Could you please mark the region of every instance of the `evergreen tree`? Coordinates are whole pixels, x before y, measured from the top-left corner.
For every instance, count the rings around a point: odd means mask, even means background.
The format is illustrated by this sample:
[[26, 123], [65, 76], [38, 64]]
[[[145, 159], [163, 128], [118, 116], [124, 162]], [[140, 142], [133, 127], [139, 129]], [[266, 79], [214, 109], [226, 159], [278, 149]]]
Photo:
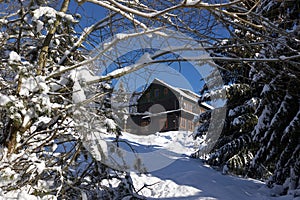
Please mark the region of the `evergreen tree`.
[[[230, 9], [241, 15], [239, 20], [225, 19], [223, 22], [234, 28], [231, 39], [218, 44], [219, 49], [213, 52], [213, 56], [232, 58], [231, 63], [215, 61], [220, 66], [225, 83], [232, 83], [225, 88], [228, 101], [227, 106], [228, 110], [224, 129], [213, 150], [209, 155], [208, 163], [221, 167], [232, 172], [258, 178], [269, 178], [269, 187], [274, 188], [274, 195], [292, 193], [299, 196], [299, 158], [300, 154], [299, 107], [300, 102], [298, 85], [300, 81], [299, 60], [300, 39], [299, 31], [300, 23], [299, 19], [300, 7], [298, 1], [262, 1], [253, 6], [252, 2], [248, 1]], [[217, 91], [206, 91], [199, 102], [208, 100], [212, 93]], [[207, 124], [203, 124], [194, 136], [201, 136]], [[240, 14], [248, 11], [251, 7], [254, 10], [247, 15]], [[201, 114], [200, 118], [206, 118], [206, 114]], [[249, 23], [245, 26], [245, 19]], [[276, 185], [280, 185], [281, 189]]]

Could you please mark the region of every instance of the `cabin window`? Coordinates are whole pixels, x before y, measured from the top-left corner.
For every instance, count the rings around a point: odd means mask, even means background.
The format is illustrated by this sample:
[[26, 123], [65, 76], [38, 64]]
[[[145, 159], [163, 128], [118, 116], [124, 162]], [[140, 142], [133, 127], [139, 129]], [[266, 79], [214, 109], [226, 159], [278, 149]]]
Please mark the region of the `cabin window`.
[[168, 94], [168, 88], [164, 88], [164, 96], [167, 96]]
[[190, 130], [192, 131], [193, 129], [193, 125], [192, 121], [188, 121], [189, 129]]
[[188, 110], [186, 111], [191, 111], [192, 113], [193, 109], [193, 105], [191, 103], [187, 102], [183, 102], [183, 109]]
[[186, 128], [186, 119], [182, 118], [181, 118], [180, 122], [180, 126], [183, 128]]
[[187, 104], [187, 110], [192, 112], [192, 104], [188, 103]]
[[159, 97], [159, 89], [155, 89], [154, 92], [154, 97]]

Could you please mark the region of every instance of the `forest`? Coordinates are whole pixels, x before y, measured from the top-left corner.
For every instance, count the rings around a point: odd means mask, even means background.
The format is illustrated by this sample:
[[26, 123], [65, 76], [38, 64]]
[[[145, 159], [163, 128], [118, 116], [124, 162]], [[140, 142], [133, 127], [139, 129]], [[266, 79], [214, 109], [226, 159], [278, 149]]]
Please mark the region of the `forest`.
[[[204, 141], [190, 156], [191, 162], [202, 162], [224, 174], [263, 181], [272, 192], [272, 196], [287, 196], [300, 199], [300, 83], [300, 0], [232, 0], [228, 1], [182, 0], [26, 0], [0, 0], [0, 176], [0, 199], [12, 198], [21, 199], [82, 199], [144, 199], [142, 189], [151, 188], [150, 182], [139, 189], [133, 187], [129, 164], [139, 173], [146, 173], [147, 169], [136, 154], [134, 160], [126, 161], [119, 149], [119, 143], [124, 143], [122, 127], [118, 123], [112, 101], [115, 96], [114, 81], [150, 65], [162, 63], [169, 65], [176, 63], [184, 68], [184, 62], [200, 64], [209, 63], [212, 69], [203, 77], [204, 85], [199, 93], [198, 103], [227, 102], [222, 105], [201, 114], [194, 119], [200, 124], [192, 134], [193, 139]], [[128, 99], [118, 93], [118, 99], [127, 105]], [[144, 41], [160, 41], [149, 48]], [[105, 183], [113, 180], [119, 183], [114, 186]], [[107, 73], [99, 74], [102, 69], [110, 69]], [[115, 153], [116, 157], [110, 156], [111, 151]], [[115, 160], [125, 165], [121, 167]]]

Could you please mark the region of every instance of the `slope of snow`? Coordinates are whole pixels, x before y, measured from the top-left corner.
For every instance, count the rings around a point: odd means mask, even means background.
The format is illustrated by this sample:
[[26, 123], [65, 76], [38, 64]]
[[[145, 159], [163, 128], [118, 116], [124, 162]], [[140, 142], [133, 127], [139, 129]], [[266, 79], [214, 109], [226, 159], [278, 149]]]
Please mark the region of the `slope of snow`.
[[[189, 159], [186, 155], [194, 151], [194, 142], [190, 136], [191, 133], [183, 131], [179, 132], [175, 131], [159, 133], [146, 136], [140, 136], [127, 133], [123, 133], [122, 139], [132, 144], [135, 151], [142, 154], [148, 151], [158, 151], [161, 149], [165, 149], [164, 153], [166, 157], [174, 160], [167, 166], [145, 174], [140, 174], [131, 172], [134, 188], [138, 191], [140, 190], [139, 194], [145, 196], [149, 199], [180, 200], [180, 199], [203, 200], [283, 200], [294, 199], [290, 196], [276, 197], [271, 197], [271, 190], [267, 189], [264, 183], [257, 180], [241, 178], [227, 175], [223, 175], [219, 172], [204, 164], [199, 159]], [[149, 162], [160, 162], [156, 160], [149, 160]], [[172, 148], [173, 145], [177, 148]]]
[[[167, 166], [164, 166], [154, 171], [150, 171], [146, 174], [142, 174], [133, 172], [130, 173], [134, 188], [139, 194], [144, 196], [150, 200], [299, 200], [299, 197], [286, 196], [278, 197], [271, 197], [272, 190], [267, 189], [264, 183], [253, 179], [247, 179], [226, 175], [222, 175], [222, 173], [213, 169], [209, 166], [204, 164], [198, 159], [189, 159], [186, 155], [194, 151], [199, 144], [195, 145], [195, 141], [190, 137], [191, 133], [184, 131], [169, 131], [171, 132], [159, 133], [146, 136], [135, 135], [127, 133], [123, 133], [122, 140], [128, 142], [137, 153], [142, 154], [157, 151], [163, 153], [165, 157], [160, 157], [171, 159]], [[41, 199], [27, 193], [26, 191], [11, 192], [4, 194], [0, 187], [0, 200], [9, 199], [30, 200]], [[115, 180], [106, 184], [104, 179], [101, 184], [109, 186], [117, 186], [119, 182]], [[153, 160], [149, 157], [149, 163], [154, 162], [165, 162], [162, 160]], [[57, 199], [53, 196], [46, 196], [43, 199]], [[124, 148], [129, 146], [120, 142], [120, 146]], [[44, 162], [39, 167], [40, 169], [44, 168]]]

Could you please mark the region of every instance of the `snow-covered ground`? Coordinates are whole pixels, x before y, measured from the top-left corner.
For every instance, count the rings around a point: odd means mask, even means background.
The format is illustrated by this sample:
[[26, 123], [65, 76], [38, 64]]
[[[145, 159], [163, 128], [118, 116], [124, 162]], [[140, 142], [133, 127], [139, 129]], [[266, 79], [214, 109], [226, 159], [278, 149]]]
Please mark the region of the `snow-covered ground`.
[[[186, 156], [195, 151], [195, 147], [199, 146], [199, 141], [194, 141], [191, 136], [191, 133], [183, 131], [170, 131], [172, 132], [158, 133], [146, 136], [135, 135], [128, 133], [124, 133], [121, 137], [120, 147], [124, 150], [121, 154], [126, 159], [125, 151], [129, 154], [127, 162], [131, 162], [130, 152], [134, 151], [140, 159], [144, 161], [144, 165], [147, 169], [147, 173], [130, 172], [132, 179], [133, 185], [138, 194], [144, 196], [150, 200], [235, 200], [300, 200], [299, 196], [295, 198], [291, 196], [272, 197], [272, 191], [266, 188], [265, 184], [257, 180], [240, 178], [235, 176], [223, 175], [222, 172], [214, 170], [209, 166], [204, 164], [198, 159], [192, 159]], [[0, 200], [12, 199], [31, 200], [41, 199], [27, 193], [21, 190], [19, 194], [10, 192], [5, 194], [0, 190]], [[108, 183], [112, 186], [116, 186], [120, 183], [117, 178]], [[103, 180], [103, 184], [108, 184], [107, 180]], [[50, 199], [46, 195], [43, 199]], [[142, 166], [143, 162], [138, 165]]]
[[151, 153], [162, 154], [169, 159], [166, 163], [155, 156], [153, 160], [149, 159], [147, 163], [157, 163], [162, 162], [162, 169], [156, 164], [157, 169], [146, 174], [131, 173], [135, 189], [138, 190], [146, 184], [151, 186], [146, 187], [138, 193], [145, 196], [149, 199], [154, 199], [177, 200], [181, 199], [204, 200], [266, 200], [270, 199], [277, 200], [283, 200], [294, 199], [290, 196], [278, 197], [271, 197], [271, 191], [267, 189], [264, 183], [253, 179], [247, 179], [226, 175], [219, 172], [204, 164], [199, 159], [191, 159], [185, 156], [194, 151], [195, 143], [187, 132], [181, 132], [173, 131], [171, 132], [159, 133], [147, 136], [138, 136], [127, 133], [123, 133], [122, 138], [130, 143], [136, 152], [140, 153], [141, 157], [145, 154]]

